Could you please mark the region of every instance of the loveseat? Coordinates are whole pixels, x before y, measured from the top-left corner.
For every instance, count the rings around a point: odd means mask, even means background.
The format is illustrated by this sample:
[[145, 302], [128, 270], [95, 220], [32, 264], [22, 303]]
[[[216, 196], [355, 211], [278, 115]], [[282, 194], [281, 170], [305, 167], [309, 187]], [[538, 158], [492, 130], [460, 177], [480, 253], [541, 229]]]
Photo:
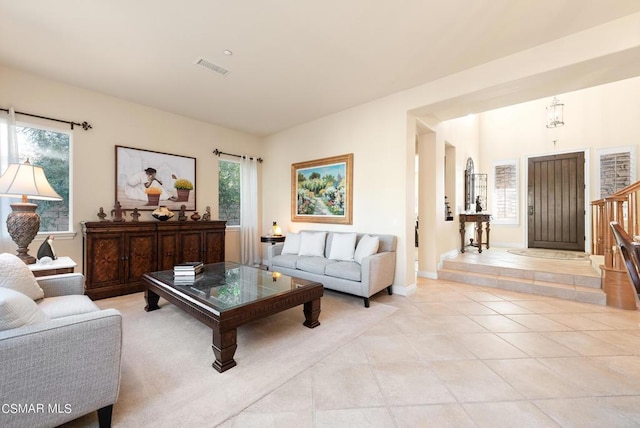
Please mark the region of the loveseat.
[[298, 233], [288, 233], [284, 242], [268, 247], [268, 265], [270, 270], [288, 275], [322, 283], [326, 288], [363, 297], [365, 307], [369, 307], [371, 296], [386, 288], [391, 295], [395, 272], [397, 238], [394, 235], [315, 231], [302, 231]]
[[0, 256], [0, 426], [13, 427], [54, 427], [97, 410], [100, 427], [110, 426], [112, 409], [119, 392], [122, 337], [122, 315], [115, 309], [100, 310], [84, 293], [84, 278], [81, 273], [75, 273], [35, 278], [27, 266], [17, 257], [6, 253]]

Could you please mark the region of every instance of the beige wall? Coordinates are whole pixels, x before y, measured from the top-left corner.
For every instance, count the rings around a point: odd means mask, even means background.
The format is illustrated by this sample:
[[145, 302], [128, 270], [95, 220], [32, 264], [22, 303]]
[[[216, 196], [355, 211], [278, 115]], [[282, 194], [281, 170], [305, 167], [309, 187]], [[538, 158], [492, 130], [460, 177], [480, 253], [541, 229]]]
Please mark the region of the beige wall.
[[[58, 254], [71, 256], [82, 267], [82, 238], [79, 221], [97, 221], [96, 213], [101, 206], [109, 213], [115, 201], [115, 144], [193, 157], [197, 158], [197, 208], [201, 213], [208, 204], [212, 209], [212, 217], [217, 218], [217, 158], [211, 151], [217, 148], [226, 152], [261, 155], [261, 146], [258, 138], [242, 133], [83, 89], [63, 84], [0, 66], [0, 106], [7, 108], [12, 106], [18, 111], [75, 121], [88, 121], [94, 128], [88, 131], [76, 128], [73, 134], [73, 226], [78, 234], [71, 240], [56, 239], [55, 247]], [[239, 246], [234, 241], [226, 243], [230, 250], [237, 250]], [[32, 255], [36, 252], [40, 241], [35, 241], [30, 247]], [[239, 254], [231, 254], [227, 253], [230, 259], [239, 260]], [[152, 219], [148, 212], [140, 219]], [[43, 125], [52, 126], [52, 122], [44, 121]], [[24, 116], [18, 116], [16, 120], [26, 120]], [[237, 234], [230, 234], [230, 239], [237, 238]]]

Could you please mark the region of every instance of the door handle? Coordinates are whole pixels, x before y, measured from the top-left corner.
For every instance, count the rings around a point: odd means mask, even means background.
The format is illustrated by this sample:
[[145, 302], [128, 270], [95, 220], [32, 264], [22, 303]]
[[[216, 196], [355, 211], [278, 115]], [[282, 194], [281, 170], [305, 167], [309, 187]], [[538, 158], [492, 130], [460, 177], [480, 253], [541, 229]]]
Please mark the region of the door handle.
[[534, 213], [534, 208], [533, 206], [529, 206], [528, 209], [528, 213], [529, 215], [533, 215]]

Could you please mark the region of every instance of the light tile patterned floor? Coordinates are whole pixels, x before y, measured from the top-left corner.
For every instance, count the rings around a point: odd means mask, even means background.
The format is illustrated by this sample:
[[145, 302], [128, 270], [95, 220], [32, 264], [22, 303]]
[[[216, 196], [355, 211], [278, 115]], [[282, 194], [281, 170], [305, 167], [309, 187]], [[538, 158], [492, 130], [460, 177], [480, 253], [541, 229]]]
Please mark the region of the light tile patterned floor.
[[640, 426], [640, 313], [569, 301], [435, 280], [418, 279], [418, 292], [409, 298], [381, 293], [372, 299], [371, 304], [387, 304], [401, 308], [396, 313], [254, 404], [224, 424], [225, 428], [258, 427], [558, 427]]

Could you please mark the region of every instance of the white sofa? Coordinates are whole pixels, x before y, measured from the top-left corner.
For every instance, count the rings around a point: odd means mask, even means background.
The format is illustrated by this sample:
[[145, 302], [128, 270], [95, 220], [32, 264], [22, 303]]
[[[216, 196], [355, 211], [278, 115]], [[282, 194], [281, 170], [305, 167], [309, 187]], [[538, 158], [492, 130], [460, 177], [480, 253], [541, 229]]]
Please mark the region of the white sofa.
[[391, 295], [395, 272], [397, 239], [394, 235], [315, 231], [303, 231], [288, 234], [284, 242], [268, 247], [268, 265], [270, 270], [297, 277], [322, 283], [325, 288], [356, 295], [364, 298], [365, 308], [370, 306], [370, 297], [386, 288]]
[[110, 427], [112, 410], [119, 394], [122, 338], [122, 315], [115, 309], [100, 310], [84, 293], [84, 278], [81, 273], [75, 273], [36, 278], [20, 259], [7, 253], [0, 255], [0, 363], [0, 426], [15, 427], [50, 427], [57, 426], [97, 410], [100, 427]]

